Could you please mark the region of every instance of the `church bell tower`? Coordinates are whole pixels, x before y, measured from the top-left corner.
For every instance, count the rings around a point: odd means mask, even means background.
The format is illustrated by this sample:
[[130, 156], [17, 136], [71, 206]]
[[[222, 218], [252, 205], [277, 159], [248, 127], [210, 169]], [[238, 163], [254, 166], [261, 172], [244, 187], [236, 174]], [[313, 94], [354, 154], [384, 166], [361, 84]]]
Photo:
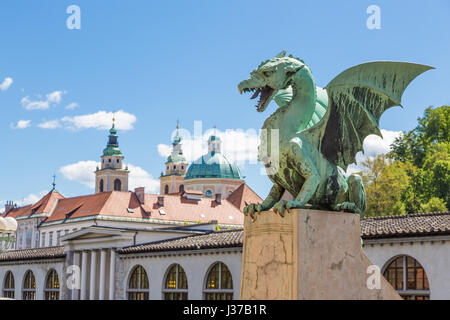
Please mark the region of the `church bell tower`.
[[181, 137], [178, 130], [180, 125], [177, 125], [176, 129], [176, 133], [174, 139], [172, 143], [172, 150], [171, 155], [169, 155], [165, 164], [165, 174], [161, 173], [160, 180], [160, 194], [180, 193], [184, 191], [184, 177], [186, 173], [187, 168], [187, 164], [186, 159], [183, 154], [181, 146]]
[[129, 171], [127, 166], [124, 170], [123, 168], [124, 164], [123, 163], [124, 156], [119, 148], [117, 131], [114, 123], [115, 119], [113, 117], [113, 123], [111, 128], [109, 131], [108, 142], [107, 147], [103, 150], [103, 154], [101, 157], [101, 168], [95, 171], [96, 177], [96, 193], [112, 191], [128, 191], [128, 177]]

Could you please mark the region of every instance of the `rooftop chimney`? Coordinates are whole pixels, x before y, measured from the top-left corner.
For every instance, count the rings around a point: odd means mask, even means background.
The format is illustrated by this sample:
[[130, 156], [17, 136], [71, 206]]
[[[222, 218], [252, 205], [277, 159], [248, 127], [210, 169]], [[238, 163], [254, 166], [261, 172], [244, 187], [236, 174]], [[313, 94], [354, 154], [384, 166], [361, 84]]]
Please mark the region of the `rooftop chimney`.
[[216, 195], [215, 193], [215, 199], [216, 203], [221, 204], [221, 193], [217, 193]]
[[164, 196], [158, 196], [158, 205], [159, 207], [163, 207], [164, 205]]
[[145, 194], [144, 196], [145, 187], [137, 187], [139, 188], [135, 188], [135, 193], [141, 205], [143, 205], [145, 202]]
[[15, 205], [13, 202], [14, 201], [7, 201], [5, 205], [5, 209], [4, 213], [5, 215], [16, 206]]

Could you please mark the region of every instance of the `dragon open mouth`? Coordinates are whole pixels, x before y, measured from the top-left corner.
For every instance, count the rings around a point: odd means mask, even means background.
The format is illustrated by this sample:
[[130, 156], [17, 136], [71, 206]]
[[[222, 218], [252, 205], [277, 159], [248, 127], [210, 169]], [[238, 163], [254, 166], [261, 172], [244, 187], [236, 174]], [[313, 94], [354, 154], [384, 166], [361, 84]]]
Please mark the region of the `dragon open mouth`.
[[256, 106], [258, 112], [262, 112], [267, 106], [273, 96], [275, 90], [269, 86], [265, 85], [267, 86], [265, 86], [261, 88], [245, 88], [241, 91], [246, 92], [254, 92], [252, 96], [251, 95], [251, 99], [255, 99], [259, 96], [258, 104]]

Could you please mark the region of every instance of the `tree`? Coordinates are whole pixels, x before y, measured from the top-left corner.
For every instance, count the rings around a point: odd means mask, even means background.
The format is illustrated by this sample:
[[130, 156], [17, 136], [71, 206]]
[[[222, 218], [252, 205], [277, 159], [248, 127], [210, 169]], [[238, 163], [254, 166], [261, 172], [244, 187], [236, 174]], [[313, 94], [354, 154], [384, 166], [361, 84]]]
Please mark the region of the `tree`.
[[385, 215], [389, 214], [393, 215], [406, 214], [405, 205], [403, 202], [404, 194], [410, 183], [410, 177], [408, 172], [415, 169], [410, 163], [405, 163], [398, 161], [389, 160], [383, 153], [374, 159], [369, 158], [361, 164], [366, 168], [361, 173], [366, 192], [366, 201], [367, 205], [366, 214], [370, 216]]
[[450, 106], [442, 106], [433, 110], [431, 106], [424, 110], [424, 117], [418, 119], [418, 126], [395, 140], [391, 147], [392, 151], [388, 155], [390, 158], [404, 162], [409, 161], [418, 167], [422, 167], [427, 155], [432, 147], [440, 143], [450, 143]]
[[422, 204], [421, 207], [422, 210], [421, 211], [425, 213], [430, 212], [438, 212], [447, 211], [446, 205], [444, 201], [441, 199], [436, 197], [432, 197], [426, 204]]
[[381, 155], [374, 159], [369, 159], [364, 162], [365, 170], [361, 173], [366, 190], [367, 206], [366, 214], [371, 215], [399, 214], [420, 212], [447, 211], [450, 207], [450, 106], [443, 106], [435, 109], [430, 107], [425, 110], [423, 117], [418, 119], [418, 126], [395, 140], [391, 147], [391, 151], [387, 156]]

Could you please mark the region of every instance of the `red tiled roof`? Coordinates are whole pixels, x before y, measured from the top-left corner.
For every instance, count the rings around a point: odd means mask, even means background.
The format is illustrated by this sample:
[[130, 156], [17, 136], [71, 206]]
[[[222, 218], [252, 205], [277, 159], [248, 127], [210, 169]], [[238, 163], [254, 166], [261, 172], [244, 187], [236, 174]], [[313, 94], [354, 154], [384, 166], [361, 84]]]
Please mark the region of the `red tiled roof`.
[[[127, 218], [146, 218], [175, 221], [197, 222], [207, 222], [215, 220], [220, 224], [242, 225], [243, 221], [242, 209], [246, 204], [263, 201], [246, 184], [242, 184], [224, 201], [218, 203], [215, 199], [202, 197], [198, 200], [190, 199], [183, 195], [177, 194], [162, 195], [154, 194], [144, 194], [145, 203], [141, 205], [135, 193], [114, 191], [75, 197], [65, 198], [56, 191], [51, 191], [35, 204], [11, 210], [6, 216], [16, 217], [26, 217], [32, 214], [45, 213], [52, 213], [44, 222], [51, 222], [98, 215]], [[163, 206], [159, 206], [157, 197], [164, 197]]]
[[28, 216], [32, 214], [49, 213], [52, 209], [56, 201], [60, 199], [64, 199], [64, 196], [55, 190], [53, 190], [48, 193], [42, 198], [38, 201], [35, 204], [17, 208], [14, 208], [4, 215], [5, 216], [16, 218], [21, 217]]
[[450, 234], [450, 211], [445, 212], [426, 213], [416, 214], [411, 214], [395, 216], [385, 216], [364, 218], [361, 222], [361, 231], [363, 239], [385, 238], [394, 237], [423, 236], [445, 234]]
[[207, 222], [212, 220], [216, 220], [221, 224], [243, 224], [243, 214], [233, 204], [224, 201], [219, 205], [214, 199], [206, 198], [202, 198], [199, 200], [188, 200], [186, 197], [178, 195], [163, 195], [164, 199], [164, 203], [161, 208], [158, 204], [158, 196], [162, 196], [155, 194], [145, 194], [145, 204], [141, 206], [135, 194], [131, 192], [125, 192], [113, 191], [84, 196], [61, 199], [58, 203], [53, 213], [45, 222], [57, 221], [66, 219], [66, 215], [70, 214], [69, 218], [77, 218], [97, 215], [130, 218], [145, 218], [192, 222]]
[[[226, 201], [222, 201], [219, 205], [214, 199], [204, 197], [199, 200], [190, 200], [183, 196], [164, 195], [164, 205], [161, 207], [158, 206], [158, 195], [154, 194], [145, 194], [145, 200], [146, 206], [144, 207], [147, 211], [151, 211], [151, 218], [166, 220], [175, 220], [199, 222], [207, 222], [212, 220], [216, 220], [221, 224], [243, 224], [243, 213], [230, 203]], [[160, 209], [163, 210], [161, 215]]]
[[243, 183], [229, 196], [228, 196], [226, 200], [233, 204], [236, 207], [242, 212], [244, 207], [248, 204], [255, 203], [262, 203], [263, 200], [250, 188], [247, 184]]

